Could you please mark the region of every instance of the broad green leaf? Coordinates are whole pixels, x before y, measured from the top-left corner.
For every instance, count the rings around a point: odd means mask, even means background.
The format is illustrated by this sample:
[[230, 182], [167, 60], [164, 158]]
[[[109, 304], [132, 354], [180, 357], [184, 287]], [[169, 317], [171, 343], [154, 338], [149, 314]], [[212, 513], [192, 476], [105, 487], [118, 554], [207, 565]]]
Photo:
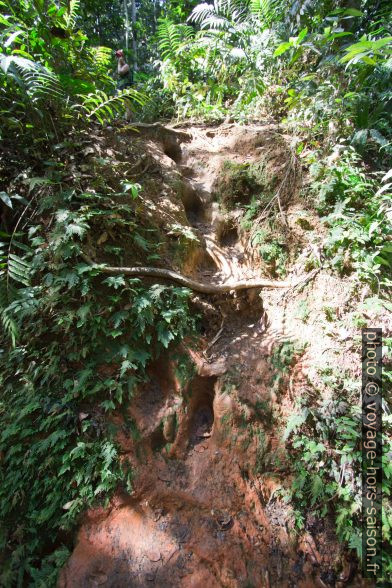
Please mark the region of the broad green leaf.
[[361, 17], [365, 14], [359, 10], [355, 8], [348, 8], [344, 10], [345, 11], [341, 14], [355, 17]]
[[299, 45], [303, 41], [306, 36], [308, 32], [308, 28], [306, 26], [305, 28], [301, 30], [297, 38], [297, 42]]
[[11, 199], [7, 193], [5, 192], [0, 192], [0, 200], [2, 200], [9, 208], [13, 208]]
[[293, 47], [291, 46], [293, 46], [291, 42], [285, 42], [278, 46], [274, 53], [274, 57], [277, 57], [283, 54]]

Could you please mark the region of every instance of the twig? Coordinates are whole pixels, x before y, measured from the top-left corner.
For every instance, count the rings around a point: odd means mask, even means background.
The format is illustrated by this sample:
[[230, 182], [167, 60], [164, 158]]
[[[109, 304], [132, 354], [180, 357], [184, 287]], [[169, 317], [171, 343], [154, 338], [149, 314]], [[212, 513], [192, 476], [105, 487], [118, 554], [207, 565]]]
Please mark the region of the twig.
[[[296, 175], [296, 165], [295, 156], [292, 154], [290, 161], [288, 163], [286, 172], [275, 195], [274, 195], [270, 201], [264, 208], [254, 222], [248, 243], [251, 244], [251, 241], [256, 229], [260, 224], [268, 215], [269, 211], [275, 203], [277, 201], [280, 213], [283, 220], [284, 218], [280, 197], [281, 193], [286, 185], [290, 176], [290, 172], [294, 172], [294, 179]], [[287, 219], [286, 222], [287, 225]]]
[[145, 174], [145, 173], [150, 167], [150, 162], [147, 162], [147, 163], [143, 170], [137, 173], [133, 173], [135, 172], [129, 174], [130, 176], [131, 177], [136, 178], [140, 177]]
[[220, 329], [213, 339], [206, 348], [203, 352], [203, 356], [208, 360], [207, 353], [219, 339], [221, 336], [223, 332], [224, 328], [224, 318], [223, 318]]
[[292, 291], [297, 290], [302, 290], [306, 284], [307, 284], [316, 277], [316, 275], [320, 272], [322, 268], [320, 267], [321, 268], [316, 268], [309, 274], [303, 279], [298, 282], [293, 286]]

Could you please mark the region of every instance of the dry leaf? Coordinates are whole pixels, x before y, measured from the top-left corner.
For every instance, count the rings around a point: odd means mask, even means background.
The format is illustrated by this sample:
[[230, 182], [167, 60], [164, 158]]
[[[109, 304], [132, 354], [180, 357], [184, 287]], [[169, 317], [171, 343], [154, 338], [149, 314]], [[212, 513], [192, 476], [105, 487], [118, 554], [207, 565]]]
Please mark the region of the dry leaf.
[[76, 500], [74, 500], [67, 502], [63, 507], [62, 506], [63, 510], [69, 510], [72, 506], [75, 501]]
[[106, 242], [108, 238], [108, 236], [107, 232], [104, 232], [99, 238], [97, 242], [98, 245], [100, 245]]

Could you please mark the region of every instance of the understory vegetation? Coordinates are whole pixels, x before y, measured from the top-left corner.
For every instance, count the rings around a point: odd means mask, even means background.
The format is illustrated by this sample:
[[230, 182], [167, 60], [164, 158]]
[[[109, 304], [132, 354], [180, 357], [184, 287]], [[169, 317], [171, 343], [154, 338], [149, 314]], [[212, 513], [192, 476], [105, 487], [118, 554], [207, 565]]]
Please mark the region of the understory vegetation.
[[[310, 388], [307, 394], [299, 399], [297, 410], [288, 420], [284, 435], [290, 450], [290, 456], [294, 473], [294, 479], [291, 490], [284, 494], [284, 499], [293, 504], [297, 528], [307, 526], [306, 516], [312, 515], [322, 519], [330, 512], [330, 505], [332, 501], [336, 520], [336, 529], [339, 540], [346, 543], [350, 549], [355, 550], [360, 560], [362, 556], [362, 483], [361, 474], [362, 466], [360, 397], [357, 384], [348, 374], [339, 374], [331, 368], [325, 368], [320, 375], [324, 388], [318, 391]], [[390, 501], [392, 475], [390, 457], [392, 449], [390, 433], [391, 429], [391, 420], [388, 414], [384, 423], [383, 454], [382, 458], [383, 476], [383, 503], [382, 532], [385, 543], [389, 544], [391, 540], [392, 512]], [[391, 561], [387, 548], [383, 555], [383, 572], [387, 579], [391, 573]]]
[[[110, 185], [101, 186], [101, 193], [92, 188], [78, 189], [66, 180], [62, 166], [53, 173], [57, 163], [52, 160], [51, 175], [33, 178], [37, 185], [38, 207], [25, 229], [11, 235], [3, 234], [1, 298], [4, 344], [0, 359], [2, 367], [0, 379], [2, 394], [0, 404], [2, 461], [1, 466], [1, 543], [6, 555], [2, 568], [2, 583], [23, 585], [26, 578], [32, 578], [39, 586], [55, 580], [57, 567], [67, 555], [68, 534], [78, 520], [78, 515], [92, 504], [106, 503], [116, 488], [131, 492], [133, 472], [129, 463], [119, 455], [116, 437], [119, 428], [109, 416], [116, 409], [127, 406], [137, 385], [145, 380], [147, 365], [173, 342], [181, 341], [193, 332], [195, 321], [188, 309], [189, 290], [155, 284], [148, 287], [136, 278], [100, 275], [99, 266], [93, 267], [81, 257], [82, 243], [99, 233], [98, 243], [109, 258], [121, 258], [123, 250], [118, 244], [123, 240], [142, 256], [159, 258], [151, 233], [137, 225], [136, 205], [121, 204], [122, 193], [116, 193]], [[138, 188], [135, 183], [127, 186], [137, 197]], [[46, 558], [42, 555], [52, 548], [57, 550]]]
[[[130, 23], [124, 2], [61, 0], [0, 0], [0, 585], [53, 587], [67, 558], [81, 514], [92, 505], [106, 504], [118, 488], [131, 493], [135, 471], [121, 454], [116, 439], [119, 425], [113, 415], [126, 409], [137, 386], [148, 378], [149, 365], [164, 351], [196, 333], [196, 317], [189, 304], [191, 293], [188, 289], [103, 272], [104, 265], [166, 265], [160, 232], [147, 216], [143, 182], [116, 145], [102, 138], [125, 127], [124, 114], [131, 110], [135, 119], [148, 122], [159, 120], [251, 124], [266, 122], [279, 126], [288, 141], [293, 184], [282, 186], [288, 177], [267, 180], [264, 163], [224, 164], [216, 196], [223, 211], [241, 209], [241, 226], [271, 276], [286, 276], [288, 261], [286, 229], [276, 221], [286, 204], [283, 196], [293, 185], [302, 205], [318, 216], [323, 230], [317, 237], [317, 255], [309, 254], [305, 270], [325, 268], [342, 278], [351, 277], [357, 292], [366, 284], [366, 302], [384, 313], [392, 311], [390, 296], [392, 260], [391, 202], [392, 190], [392, 21], [390, 4], [385, 1], [303, 0], [216, 0], [211, 4], [172, 0], [132, 2], [136, 16]], [[338, 538], [361, 557], [359, 384], [327, 367], [321, 376], [326, 388], [301, 399], [284, 432], [294, 484], [282, 494], [295, 512], [297, 529], [303, 529], [309, 509], [321, 517], [334, 512]], [[385, 366], [384, 483], [383, 541], [386, 547], [392, 541], [390, 416], [388, 404], [392, 380], [389, 363]], [[116, 93], [114, 49], [122, 46], [136, 73], [134, 86]], [[276, 390], [290, 369], [295, 350], [288, 346], [279, 349], [271, 361], [277, 375], [271, 385]], [[392, 579], [392, 557], [384, 550], [384, 583]], [[88, 261], [98, 250], [100, 257], [96, 266]], [[391, 346], [388, 338], [385, 355], [390, 363]], [[301, 308], [304, 323], [310, 312]], [[365, 326], [360, 314], [357, 327]]]

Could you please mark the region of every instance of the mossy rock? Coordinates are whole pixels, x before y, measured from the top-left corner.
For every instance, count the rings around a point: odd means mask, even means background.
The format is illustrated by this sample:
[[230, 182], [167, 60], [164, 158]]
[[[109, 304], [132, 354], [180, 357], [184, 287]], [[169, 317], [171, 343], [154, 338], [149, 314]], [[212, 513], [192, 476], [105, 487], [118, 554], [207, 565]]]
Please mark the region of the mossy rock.
[[304, 217], [300, 217], [295, 221], [297, 225], [299, 225], [301, 229], [308, 231], [310, 231], [314, 230], [314, 226], [310, 223], [308, 219]]

